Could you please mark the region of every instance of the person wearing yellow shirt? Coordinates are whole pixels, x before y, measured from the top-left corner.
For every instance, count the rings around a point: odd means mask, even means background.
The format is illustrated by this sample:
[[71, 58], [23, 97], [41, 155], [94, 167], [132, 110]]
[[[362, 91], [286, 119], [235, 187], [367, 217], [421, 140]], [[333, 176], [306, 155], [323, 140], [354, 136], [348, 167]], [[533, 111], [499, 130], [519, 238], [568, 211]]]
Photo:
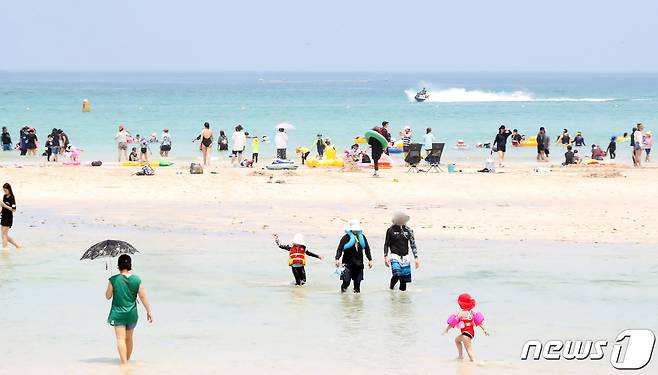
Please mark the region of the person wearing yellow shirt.
[[258, 136], [254, 136], [252, 140], [252, 146], [251, 144], [252, 150], [252, 162], [254, 163], [258, 163], [258, 158], [260, 146], [260, 142], [261, 142]]
[[301, 161], [302, 165], [304, 165], [306, 160], [310, 153], [310, 149], [309, 149], [305, 147], [297, 147], [296, 149], [296, 153], [299, 154], [301, 154]]

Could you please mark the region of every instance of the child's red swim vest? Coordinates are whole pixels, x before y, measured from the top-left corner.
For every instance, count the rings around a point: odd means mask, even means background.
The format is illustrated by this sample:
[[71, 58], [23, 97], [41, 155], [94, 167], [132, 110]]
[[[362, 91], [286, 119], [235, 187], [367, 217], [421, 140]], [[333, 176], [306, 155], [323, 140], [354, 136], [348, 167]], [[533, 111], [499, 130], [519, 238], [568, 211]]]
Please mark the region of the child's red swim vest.
[[303, 267], [306, 263], [305, 248], [305, 246], [297, 245], [296, 244], [291, 247], [291, 249], [289, 253], [289, 266], [298, 265], [302, 265]]

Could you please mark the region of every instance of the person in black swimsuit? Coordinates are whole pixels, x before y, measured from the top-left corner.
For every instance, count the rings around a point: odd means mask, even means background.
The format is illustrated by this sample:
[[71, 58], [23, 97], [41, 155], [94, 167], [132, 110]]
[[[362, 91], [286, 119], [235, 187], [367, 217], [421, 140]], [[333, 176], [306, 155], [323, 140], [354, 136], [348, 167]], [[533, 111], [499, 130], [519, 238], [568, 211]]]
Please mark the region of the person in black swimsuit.
[[501, 125], [493, 143], [493, 146], [497, 151], [499, 155], [499, 166], [501, 167], [505, 166], [503, 164], [505, 156], [506, 150], [506, 146], [507, 138], [513, 133], [506, 129], [505, 125]]
[[6, 182], [3, 186], [3, 198], [0, 204], [1, 209], [0, 218], [0, 226], [2, 238], [2, 247], [6, 248], [9, 243], [17, 248], [21, 247], [9, 235], [9, 231], [13, 224], [13, 214], [16, 210], [15, 198], [10, 184]]
[[563, 129], [563, 133], [557, 138], [556, 143], [565, 146], [565, 147], [571, 143], [571, 137], [568, 133], [568, 131], [567, 129]]
[[201, 132], [194, 141], [201, 140], [200, 146], [200, 150], [202, 153], [204, 166], [210, 165], [210, 161], [211, 159], [210, 155], [212, 150], [213, 140], [213, 134], [211, 129], [210, 131], [210, 125], [208, 122], [204, 122], [204, 127]]

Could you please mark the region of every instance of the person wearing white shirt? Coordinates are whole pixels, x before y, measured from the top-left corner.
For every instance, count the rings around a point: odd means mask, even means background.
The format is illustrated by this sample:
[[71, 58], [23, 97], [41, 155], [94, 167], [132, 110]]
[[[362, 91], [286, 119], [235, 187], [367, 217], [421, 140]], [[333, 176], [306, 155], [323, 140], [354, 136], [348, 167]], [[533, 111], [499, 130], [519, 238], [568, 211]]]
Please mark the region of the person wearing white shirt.
[[239, 163], [242, 161], [242, 154], [246, 146], [247, 139], [243, 129], [242, 125], [235, 126], [235, 132], [231, 135], [232, 147], [232, 153], [233, 157], [231, 161], [232, 166], [236, 161]]
[[123, 155], [125, 160], [128, 160], [128, 156], [127, 151], [128, 145], [127, 141], [128, 135], [123, 125], [119, 125], [117, 134], [115, 135], [115, 139], [118, 145], [118, 161], [121, 162], [121, 157], [123, 153]]
[[433, 144], [435, 140], [435, 137], [432, 132], [432, 129], [428, 127], [426, 130], [426, 134], [424, 135], [423, 136], [423, 147], [426, 151], [429, 156]]
[[288, 136], [286, 132], [285, 134], [285, 129], [281, 128], [280, 128], [277, 133], [275, 137], [275, 143], [277, 150], [277, 158], [285, 160], [287, 157], [286, 153], [288, 141]]

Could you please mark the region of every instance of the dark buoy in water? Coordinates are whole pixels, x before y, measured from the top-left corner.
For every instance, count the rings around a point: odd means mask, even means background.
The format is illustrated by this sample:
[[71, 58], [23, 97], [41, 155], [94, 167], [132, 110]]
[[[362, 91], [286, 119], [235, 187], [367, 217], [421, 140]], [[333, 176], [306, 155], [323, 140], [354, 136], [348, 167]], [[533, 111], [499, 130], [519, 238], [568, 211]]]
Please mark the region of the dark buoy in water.
[[90, 101], [89, 103], [88, 99], [83, 99], [82, 104], [82, 112], [90, 112], [91, 108], [90, 105]]

